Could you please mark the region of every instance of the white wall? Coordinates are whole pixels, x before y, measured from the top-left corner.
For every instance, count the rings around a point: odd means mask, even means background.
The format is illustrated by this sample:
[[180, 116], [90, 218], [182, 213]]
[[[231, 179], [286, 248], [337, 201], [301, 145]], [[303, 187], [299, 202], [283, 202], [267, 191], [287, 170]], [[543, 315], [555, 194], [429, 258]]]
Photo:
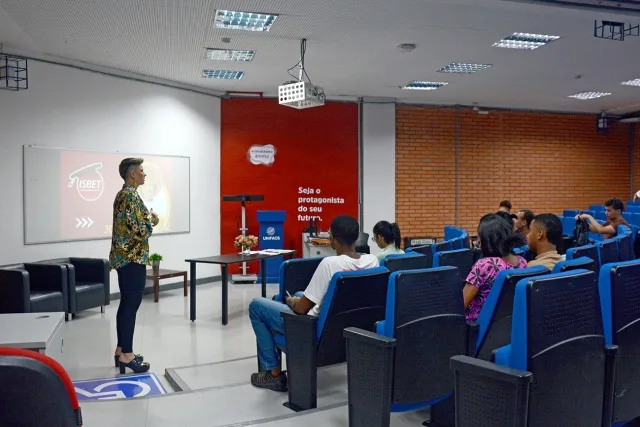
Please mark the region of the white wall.
[[[363, 230], [371, 235], [374, 224], [381, 220], [395, 222], [395, 104], [391, 103], [380, 104], [370, 103], [364, 103], [363, 109]], [[375, 254], [381, 251], [374, 242], [370, 242], [371, 252]]]
[[[151, 251], [163, 254], [163, 267], [188, 270], [185, 258], [219, 254], [220, 192], [220, 100], [214, 97], [162, 86], [117, 78], [71, 68], [29, 61], [29, 89], [22, 92], [0, 91], [0, 180], [2, 187], [0, 202], [0, 265], [59, 257], [78, 256], [108, 258], [111, 240], [104, 240], [38, 245], [23, 245], [23, 187], [22, 146], [28, 144], [96, 151], [180, 155], [191, 157], [191, 232], [187, 234], [156, 236], [150, 239]], [[198, 277], [208, 277], [219, 274], [219, 269], [212, 266], [198, 265]], [[118, 291], [116, 274], [111, 272], [112, 293]]]

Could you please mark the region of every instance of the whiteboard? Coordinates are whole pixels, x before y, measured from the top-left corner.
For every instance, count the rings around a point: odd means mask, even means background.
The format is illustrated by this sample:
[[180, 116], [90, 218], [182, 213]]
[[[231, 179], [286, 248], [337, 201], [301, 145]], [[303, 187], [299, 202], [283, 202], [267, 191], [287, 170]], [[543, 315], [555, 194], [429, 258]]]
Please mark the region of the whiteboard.
[[122, 159], [129, 157], [140, 157], [144, 159], [143, 167], [147, 177], [144, 185], [138, 187], [138, 192], [148, 208], [158, 213], [160, 222], [154, 229], [154, 234], [190, 233], [190, 157], [168, 156], [128, 153], [114, 153], [85, 151], [25, 145], [23, 151], [24, 244], [35, 244], [89, 240], [110, 239], [112, 234], [113, 202], [117, 193], [122, 187], [123, 181], [118, 172], [118, 167]]

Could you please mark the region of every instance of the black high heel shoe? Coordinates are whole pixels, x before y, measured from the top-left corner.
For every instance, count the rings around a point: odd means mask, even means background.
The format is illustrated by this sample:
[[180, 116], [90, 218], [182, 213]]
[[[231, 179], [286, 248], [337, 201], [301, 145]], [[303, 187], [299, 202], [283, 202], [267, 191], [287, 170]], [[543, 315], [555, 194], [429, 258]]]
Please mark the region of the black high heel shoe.
[[[120, 365], [119, 359], [119, 355], [115, 355], [114, 353], [114, 360], [115, 366], [117, 369]], [[142, 355], [134, 354], [135, 358], [141, 362], [145, 361], [144, 360], [144, 358]]]
[[135, 373], [143, 373], [147, 372], [150, 368], [150, 363], [142, 362], [135, 358], [130, 362], [128, 363], [119, 363], [120, 374], [125, 374], [125, 368], [129, 368]]

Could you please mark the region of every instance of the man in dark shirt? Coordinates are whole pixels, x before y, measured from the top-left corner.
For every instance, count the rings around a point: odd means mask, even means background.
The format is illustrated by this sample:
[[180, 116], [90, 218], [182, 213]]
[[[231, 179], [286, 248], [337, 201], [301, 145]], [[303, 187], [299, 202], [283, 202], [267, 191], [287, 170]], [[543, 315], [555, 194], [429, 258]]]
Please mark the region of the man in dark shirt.
[[624, 209], [624, 203], [618, 198], [613, 198], [605, 201], [605, 210], [607, 221], [601, 225], [589, 214], [582, 214], [577, 216], [576, 219], [580, 219], [587, 220], [589, 224], [590, 232], [602, 234], [602, 239], [608, 239], [617, 236], [617, 227], [620, 225], [628, 226], [627, 221], [623, 218], [622, 213]]

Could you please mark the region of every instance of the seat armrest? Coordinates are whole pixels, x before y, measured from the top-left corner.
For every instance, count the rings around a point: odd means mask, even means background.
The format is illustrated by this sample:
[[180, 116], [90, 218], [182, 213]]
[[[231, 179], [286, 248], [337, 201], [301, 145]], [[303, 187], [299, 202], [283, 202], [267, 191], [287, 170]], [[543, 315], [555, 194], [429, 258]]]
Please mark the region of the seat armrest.
[[312, 409], [317, 408], [317, 329], [318, 317], [306, 315], [298, 315], [292, 312], [282, 311], [281, 313], [284, 323], [285, 342], [286, 346], [289, 396], [289, 400], [286, 405], [296, 411]]
[[49, 264], [25, 263], [25, 270], [29, 273], [30, 289], [37, 291], [62, 292], [65, 315], [69, 313], [68, 298], [69, 289], [68, 286], [68, 271], [65, 264]]
[[616, 369], [616, 361], [619, 348], [615, 345], [608, 345], [604, 347], [605, 357], [605, 374], [603, 400], [603, 410], [601, 427], [609, 427], [613, 424], [615, 393]]
[[450, 368], [458, 372], [471, 374], [477, 376], [489, 378], [502, 382], [513, 384], [530, 384], [533, 380], [533, 374], [530, 372], [497, 365], [493, 363], [467, 356], [453, 356], [450, 361]]
[[30, 313], [30, 283], [29, 272], [22, 270], [4, 269], [0, 269], [0, 313]]
[[346, 339], [348, 384], [349, 426], [389, 426], [393, 386], [394, 355], [396, 343], [396, 339], [388, 337], [358, 328], [346, 328], [343, 334]]
[[477, 355], [476, 348], [476, 344], [479, 331], [479, 325], [474, 322], [467, 322], [466, 327], [466, 355], [472, 357], [476, 357]]
[[75, 280], [89, 282], [104, 283], [105, 299], [104, 305], [109, 305], [110, 299], [110, 284], [109, 263], [107, 259], [93, 258], [70, 258], [71, 263], [75, 266]]

